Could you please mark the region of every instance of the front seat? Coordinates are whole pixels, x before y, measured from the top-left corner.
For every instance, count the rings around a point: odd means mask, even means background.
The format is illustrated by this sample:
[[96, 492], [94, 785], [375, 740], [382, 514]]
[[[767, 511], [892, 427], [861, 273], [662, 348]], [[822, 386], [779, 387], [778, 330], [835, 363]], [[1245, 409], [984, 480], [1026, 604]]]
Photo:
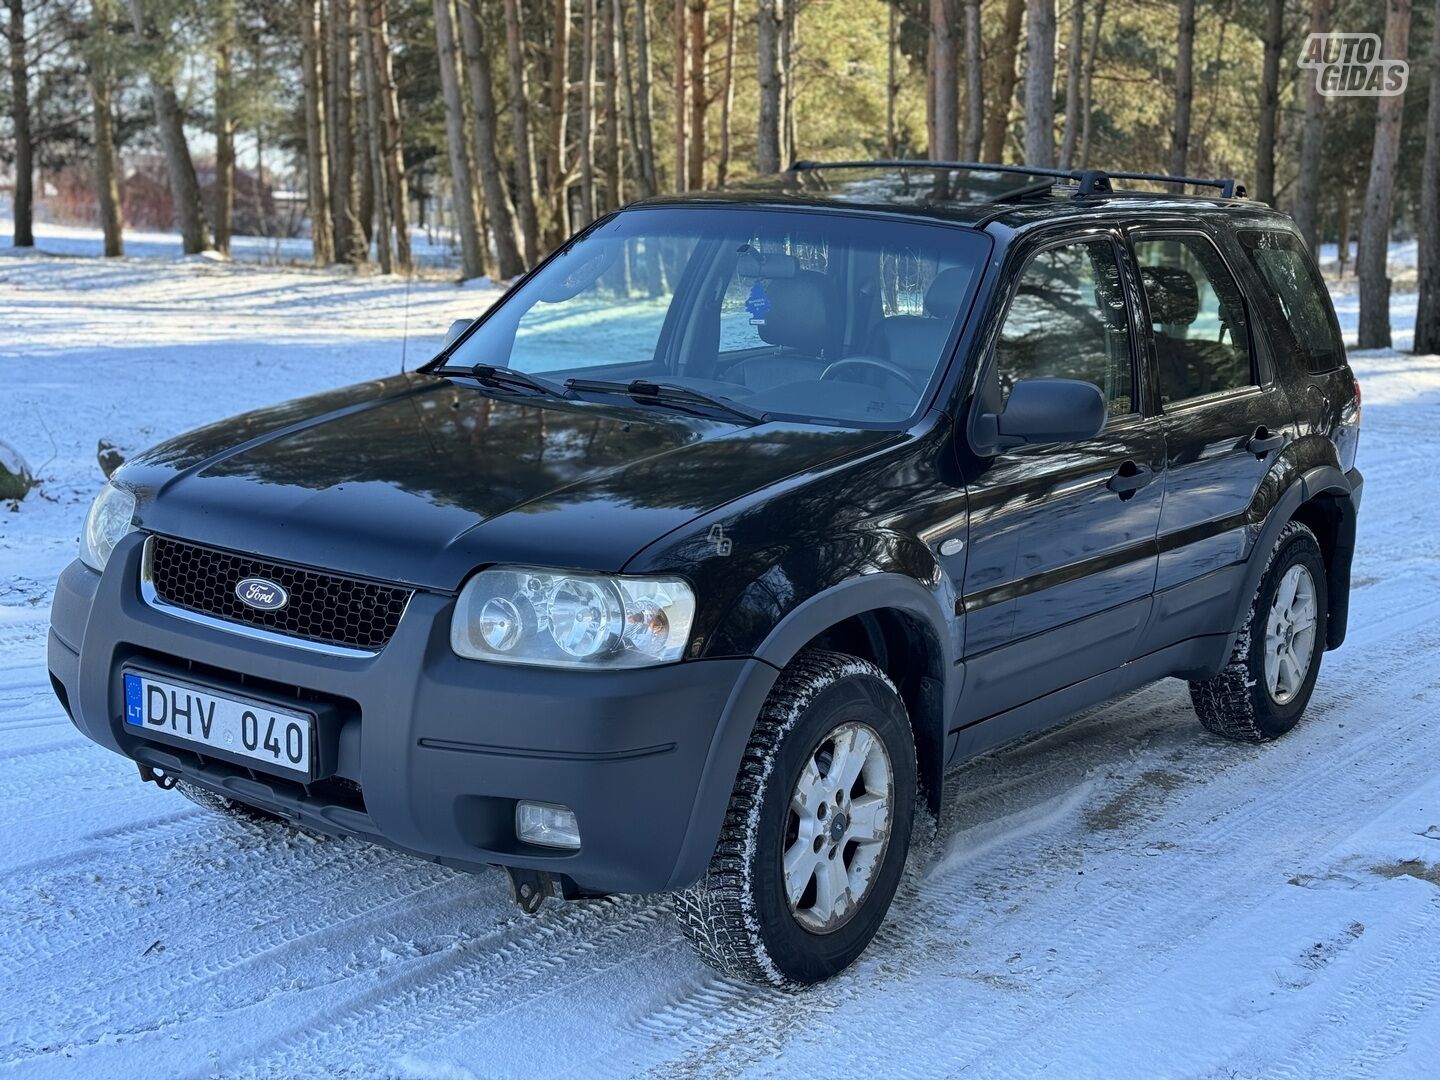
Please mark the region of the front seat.
[[843, 328], [834, 287], [826, 274], [800, 270], [791, 276], [772, 279], [764, 284], [769, 309], [755, 328], [763, 342], [777, 347], [777, 353], [763, 362], [744, 365], [742, 378], [751, 389], [760, 390], [784, 383], [818, 379], [828, 364], [839, 358]]
[[925, 316], [892, 316], [883, 320], [878, 329], [878, 351], [881, 356], [910, 373], [922, 384], [929, 379], [952, 327], [960, 304], [968, 288], [972, 273], [968, 267], [952, 267], [937, 274], [926, 291], [924, 303]]

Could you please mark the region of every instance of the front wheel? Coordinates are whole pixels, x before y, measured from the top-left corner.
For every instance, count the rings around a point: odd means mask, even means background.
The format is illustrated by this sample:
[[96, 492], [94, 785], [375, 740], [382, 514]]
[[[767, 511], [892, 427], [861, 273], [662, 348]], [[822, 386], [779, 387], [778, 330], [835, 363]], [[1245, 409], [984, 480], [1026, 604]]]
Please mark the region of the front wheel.
[[703, 960], [727, 975], [776, 986], [791, 987], [820, 982], [844, 969], [859, 956], [880, 927], [897, 888], [909, 848], [917, 786], [913, 736], [905, 706], [888, 678], [870, 662], [838, 653], [807, 650], [789, 665], [773, 688], [747, 746], [717, 847], [702, 881], [677, 896], [675, 906], [684, 933]]

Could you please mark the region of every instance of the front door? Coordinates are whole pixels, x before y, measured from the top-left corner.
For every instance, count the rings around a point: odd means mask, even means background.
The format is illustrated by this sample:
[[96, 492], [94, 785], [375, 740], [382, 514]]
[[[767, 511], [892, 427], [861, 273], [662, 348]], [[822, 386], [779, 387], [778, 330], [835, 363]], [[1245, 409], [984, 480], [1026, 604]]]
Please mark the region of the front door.
[[1098, 230], [1045, 245], [1028, 255], [981, 382], [982, 408], [998, 412], [1015, 382], [1029, 378], [1060, 377], [1092, 381], [1106, 394], [1109, 420], [1097, 438], [1067, 444], [1023, 447], [1000, 452], [970, 485], [970, 548], [963, 583], [966, 671], [958, 718], [962, 727], [1116, 669], [1131, 657], [1152, 600], [1166, 447], [1158, 420], [1146, 417], [1136, 337], [1129, 313], [1136, 302], [1123, 274], [1120, 243], [1109, 231]]

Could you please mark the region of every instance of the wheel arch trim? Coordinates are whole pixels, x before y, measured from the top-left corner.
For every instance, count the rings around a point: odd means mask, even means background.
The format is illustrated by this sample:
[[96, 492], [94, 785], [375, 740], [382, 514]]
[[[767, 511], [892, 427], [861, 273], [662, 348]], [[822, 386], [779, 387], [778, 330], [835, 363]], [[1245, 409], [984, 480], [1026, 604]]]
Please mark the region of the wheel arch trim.
[[[878, 572], [851, 578], [805, 600], [785, 615], [755, 651], [732, 691], [716, 729], [689, 818], [685, 840], [667, 889], [679, 889], [694, 883], [703, 874], [719, 835], [744, 752], [763, 704], [783, 668], [810, 642], [843, 621], [881, 609], [898, 609], [922, 622], [941, 651], [939, 670], [946, 677], [954, 665], [953, 645], [937, 593], [910, 576], [891, 572]], [[939, 795], [944, 753], [925, 753], [919, 743], [932, 739], [943, 752], [945, 719], [942, 708], [937, 716], [916, 725], [917, 756], [925, 762], [922, 784], [934, 804]], [[949, 700], [942, 687], [940, 702]]]

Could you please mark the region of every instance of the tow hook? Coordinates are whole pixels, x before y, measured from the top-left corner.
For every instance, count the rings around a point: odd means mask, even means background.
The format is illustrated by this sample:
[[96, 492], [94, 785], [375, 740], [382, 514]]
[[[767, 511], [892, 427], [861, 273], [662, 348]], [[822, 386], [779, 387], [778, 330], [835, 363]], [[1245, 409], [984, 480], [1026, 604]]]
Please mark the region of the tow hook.
[[156, 784], [163, 790], [171, 790], [177, 782], [177, 777], [168, 774], [163, 771], [144, 764], [137, 763], [142, 781]]
[[508, 879], [512, 899], [526, 915], [535, 915], [547, 897], [555, 894], [554, 881], [549, 874], [535, 870], [505, 867]]

